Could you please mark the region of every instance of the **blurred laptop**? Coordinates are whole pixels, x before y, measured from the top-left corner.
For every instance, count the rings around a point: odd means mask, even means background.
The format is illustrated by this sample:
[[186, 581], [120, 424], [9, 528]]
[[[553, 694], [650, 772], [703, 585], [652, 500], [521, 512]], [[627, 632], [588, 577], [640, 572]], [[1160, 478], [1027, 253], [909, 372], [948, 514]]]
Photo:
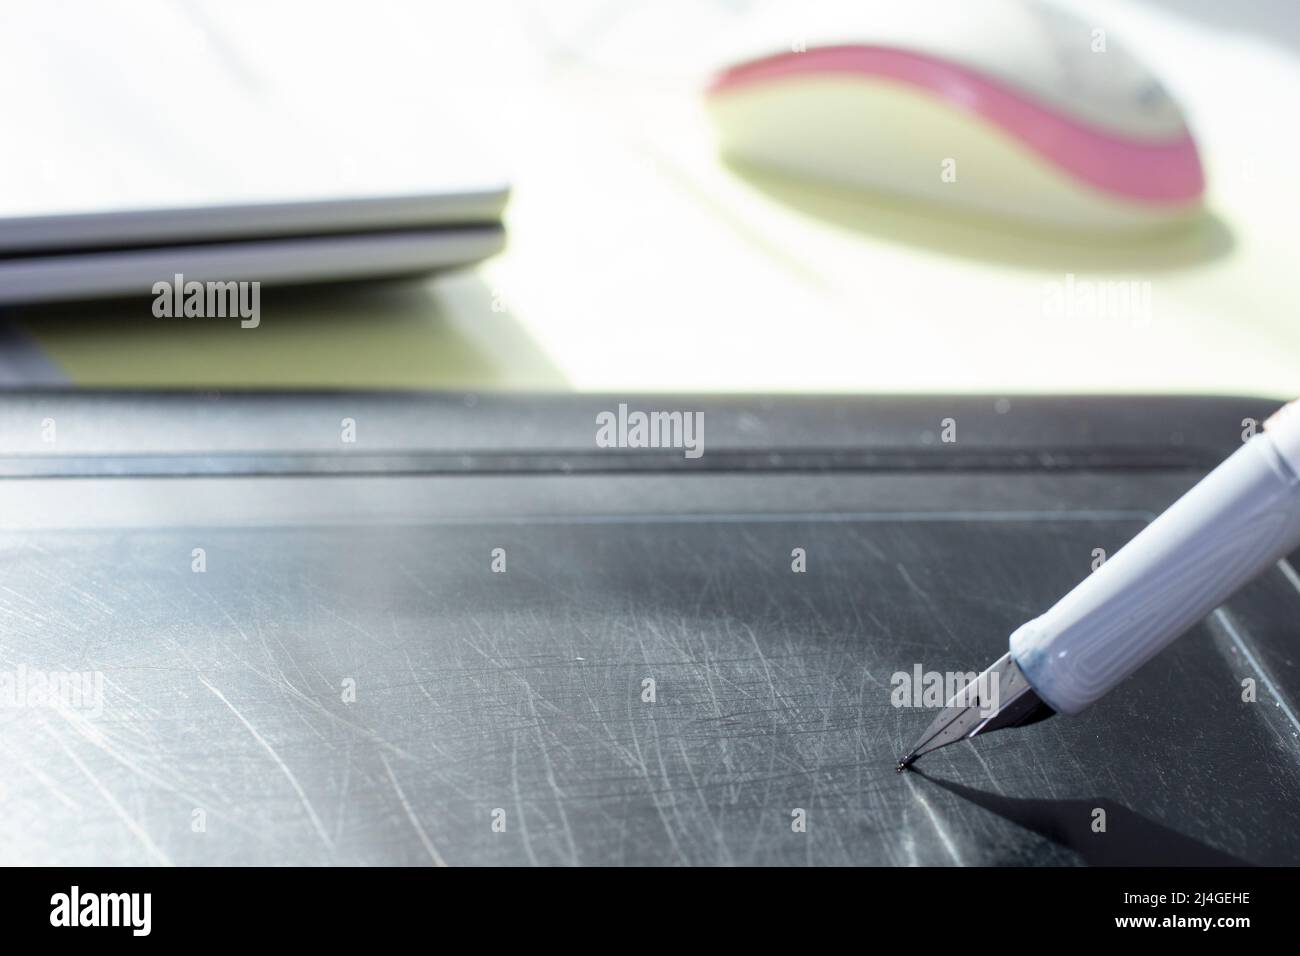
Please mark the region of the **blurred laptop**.
[[451, 115], [409, 115], [394, 123], [392, 109], [343, 109], [297, 84], [276, 82], [276, 74], [233, 45], [231, 34], [205, 19], [202, 5], [144, 3], [123, 5], [51, 3], [5, 5], [0, 14], [0, 88], [10, 92], [3, 105], [6, 148], [0, 151], [0, 305], [148, 294], [154, 283], [182, 273], [187, 281], [257, 280], [268, 286], [418, 274], [473, 263], [500, 250], [505, 242], [501, 219], [509, 188], [495, 164], [476, 149]]

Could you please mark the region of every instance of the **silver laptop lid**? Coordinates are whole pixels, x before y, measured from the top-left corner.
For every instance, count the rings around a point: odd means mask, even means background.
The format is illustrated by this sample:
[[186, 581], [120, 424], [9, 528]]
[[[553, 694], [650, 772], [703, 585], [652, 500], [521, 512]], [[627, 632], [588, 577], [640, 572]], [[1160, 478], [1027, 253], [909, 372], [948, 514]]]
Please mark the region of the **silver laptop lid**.
[[[0, 256], [66, 250], [487, 223], [498, 220], [507, 196], [506, 178], [493, 162], [473, 146], [452, 116], [393, 110], [403, 93], [358, 77], [358, 89], [376, 102], [343, 105], [282, 80], [282, 70], [261, 67], [258, 56], [237, 46], [231, 34], [204, 20], [199, 6], [144, 3], [120, 6], [78, 3], [64, 16], [41, 4], [6, 5], [0, 13], [0, 88], [15, 92], [4, 100], [5, 149], [0, 150]], [[338, 68], [350, 68], [344, 50]]]

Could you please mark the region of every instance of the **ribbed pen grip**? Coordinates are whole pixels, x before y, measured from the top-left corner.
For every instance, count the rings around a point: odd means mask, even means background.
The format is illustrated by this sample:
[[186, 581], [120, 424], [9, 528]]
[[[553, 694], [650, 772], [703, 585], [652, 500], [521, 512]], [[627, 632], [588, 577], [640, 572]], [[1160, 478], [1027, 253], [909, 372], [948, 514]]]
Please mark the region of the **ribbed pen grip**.
[[1290, 460], [1289, 450], [1299, 448], [1300, 414], [1274, 419], [1267, 431], [1254, 437], [1049, 610], [1015, 631], [1010, 638], [1011, 653], [1039, 696], [1058, 711], [1075, 715], [1090, 705], [1251, 580], [1300, 545], [1300, 475]]

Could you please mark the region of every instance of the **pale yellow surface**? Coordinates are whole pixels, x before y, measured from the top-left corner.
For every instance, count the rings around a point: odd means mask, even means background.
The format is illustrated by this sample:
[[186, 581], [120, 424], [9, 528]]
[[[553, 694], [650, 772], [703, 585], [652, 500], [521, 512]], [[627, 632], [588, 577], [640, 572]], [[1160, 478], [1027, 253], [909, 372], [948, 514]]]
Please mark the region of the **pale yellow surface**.
[[[392, 122], [417, 123], [422, 100], [454, 90], [486, 140], [509, 157], [516, 189], [508, 212], [509, 249], [475, 270], [418, 284], [263, 294], [261, 328], [208, 319], [155, 319], [139, 304], [22, 314], [19, 320], [76, 383], [113, 386], [414, 387], [485, 389], [1075, 392], [1130, 391], [1239, 393], [1289, 396], [1300, 393], [1300, 259], [1295, 222], [1300, 209], [1294, 91], [1300, 88], [1300, 60], [1263, 37], [1224, 34], [1139, 4], [1104, 3], [1105, 22], [1148, 60], [1185, 104], [1212, 181], [1206, 218], [1180, 238], [1119, 247], [1099, 240], [1064, 243], [902, 204], [731, 169], [719, 161], [699, 98], [699, 67], [730, 22], [709, 3], [634, 5], [614, 19], [594, 4], [473, 4], [452, 38], [436, 27], [440, 10], [376, 4], [362, 23], [341, 14], [312, 21], [268, 10], [243, 53], [287, 84], [304, 83], [348, 109], [391, 111]], [[1150, 282], [1150, 316], [1064, 316], [1052, 313], [1052, 293], [1071, 276], [1077, 281]], [[291, 57], [273, 43], [277, 30], [305, 30]], [[213, 6], [215, 29], [235, 13]], [[335, 66], [344, 49], [351, 51], [347, 72]]]

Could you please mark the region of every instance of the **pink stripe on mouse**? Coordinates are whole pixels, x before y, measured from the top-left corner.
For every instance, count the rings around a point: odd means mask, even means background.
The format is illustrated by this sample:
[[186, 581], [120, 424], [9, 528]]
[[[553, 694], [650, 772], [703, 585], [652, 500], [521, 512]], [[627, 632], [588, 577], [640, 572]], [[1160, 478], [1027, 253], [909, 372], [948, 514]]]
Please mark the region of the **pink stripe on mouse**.
[[1186, 131], [1171, 139], [1150, 141], [1127, 138], [1074, 119], [980, 72], [937, 58], [894, 48], [863, 46], [829, 46], [798, 53], [785, 53], [735, 66], [721, 74], [709, 87], [709, 95], [719, 95], [780, 79], [825, 74], [877, 76], [928, 90], [961, 109], [992, 122], [1045, 158], [1087, 184], [1128, 199], [1157, 204], [1182, 204], [1198, 199], [1204, 192], [1204, 176], [1194, 141]]

